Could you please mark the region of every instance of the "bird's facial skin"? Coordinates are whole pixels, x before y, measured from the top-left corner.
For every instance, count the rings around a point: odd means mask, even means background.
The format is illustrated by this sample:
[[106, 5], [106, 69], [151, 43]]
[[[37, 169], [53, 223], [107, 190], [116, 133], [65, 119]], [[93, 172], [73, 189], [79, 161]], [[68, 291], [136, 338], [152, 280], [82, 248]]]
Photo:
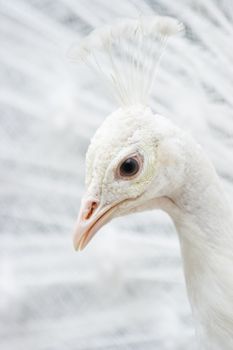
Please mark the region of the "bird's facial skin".
[[[83, 198], [75, 231], [74, 240], [74, 247], [79, 250], [83, 249], [98, 230], [105, 224], [115, 217], [146, 209], [146, 203], [149, 203], [156, 198], [160, 199], [168, 194], [166, 191], [167, 186], [176, 170], [176, 163], [168, 154], [170, 151], [161, 152], [161, 142], [163, 145], [163, 138], [169, 137], [169, 134], [174, 132], [173, 128], [168, 128], [167, 122], [162, 119], [156, 133], [154, 131], [154, 123], [156, 118], [148, 108], [140, 106], [129, 110], [121, 110], [108, 117], [102, 125], [97, 131], [88, 149], [86, 160], [86, 193]], [[175, 153], [174, 144], [172, 152]], [[167, 130], [165, 135], [163, 130]]]

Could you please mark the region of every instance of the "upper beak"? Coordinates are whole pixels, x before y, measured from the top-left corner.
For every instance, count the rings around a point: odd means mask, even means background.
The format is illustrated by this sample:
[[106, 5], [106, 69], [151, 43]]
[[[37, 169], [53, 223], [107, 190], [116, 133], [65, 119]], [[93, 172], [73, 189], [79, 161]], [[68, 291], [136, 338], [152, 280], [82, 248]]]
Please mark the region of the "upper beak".
[[89, 197], [84, 197], [81, 206], [80, 211], [76, 225], [75, 230], [73, 241], [74, 246], [75, 250], [81, 250], [85, 248], [88, 243], [97, 231], [105, 224], [111, 219], [112, 213], [116, 210], [116, 205], [109, 205], [101, 206], [98, 200]]

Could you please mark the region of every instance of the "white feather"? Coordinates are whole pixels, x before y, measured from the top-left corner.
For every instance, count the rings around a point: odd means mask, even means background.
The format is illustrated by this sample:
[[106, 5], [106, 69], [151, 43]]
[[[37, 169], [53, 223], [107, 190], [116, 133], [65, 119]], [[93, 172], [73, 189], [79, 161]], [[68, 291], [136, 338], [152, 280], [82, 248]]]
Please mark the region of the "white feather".
[[175, 19], [170, 17], [154, 16], [143, 16], [138, 19], [125, 19], [119, 20], [112, 25], [106, 25], [94, 30], [77, 45], [75, 43], [69, 51], [69, 57], [74, 61], [80, 60], [85, 62], [94, 64], [103, 75], [106, 80], [113, 88], [113, 92], [121, 105], [125, 106], [139, 103], [146, 104], [152, 84], [154, 80], [156, 69], [160, 58], [167, 44], [168, 39], [172, 36], [182, 31], [184, 27], [180, 22]]

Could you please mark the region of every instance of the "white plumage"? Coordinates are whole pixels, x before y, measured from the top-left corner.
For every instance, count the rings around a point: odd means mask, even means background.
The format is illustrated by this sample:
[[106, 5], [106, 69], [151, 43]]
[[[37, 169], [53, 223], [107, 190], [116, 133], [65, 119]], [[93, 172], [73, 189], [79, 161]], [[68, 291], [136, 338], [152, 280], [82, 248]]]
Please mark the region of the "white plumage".
[[207, 0], [203, 1], [181, 0], [174, 1], [118, 0], [116, 7], [112, 2], [104, 0], [59, 0], [13, 0], [1, 2], [0, 34], [1, 38], [0, 65], [1, 78], [0, 107], [1, 208], [0, 221], [0, 347], [5, 350], [46, 350], [83, 350], [88, 348], [106, 350], [187, 350], [195, 346], [193, 327], [183, 279], [178, 241], [172, 223], [163, 212], [155, 210], [115, 220], [103, 228], [101, 232], [82, 254], [72, 254], [71, 231], [83, 189], [84, 164], [83, 157], [91, 136], [107, 114], [114, 110], [116, 106], [102, 81], [82, 65], [74, 65], [67, 61], [66, 50], [75, 41], [79, 41], [94, 28], [113, 22], [119, 17], [138, 17], [156, 12], [176, 17], [185, 24], [187, 32], [185, 37], [170, 40], [160, 65], [149, 103], [151, 109], [165, 116], [183, 129], [190, 130], [212, 159], [229, 198], [233, 198], [232, 162], [233, 138], [232, 97], [232, 43], [233, 21], [231, 0]]
[[[105, 61], [98, 61], [95, 56], [95, 52], [101, 50], [109, 57], [112, 71], [107, 74], [122, 105], [120, 109], [108, 117], [95, 134], [87, 153], [86, 193], [83, 199], [74, 239], [75, 249], [83, 249], [98, 230], [105, 224], [115, 217], [151, 209], [161, 209], [168, 213], [173, 220], [179, 234], [187, 287], [197, 331], [200, 347], [206, 350], [233, 349], [233, 310], [231, 306], [233, 302], [233, 279], [230, 272], [233, 262], [233, 212], [223, 190], [214, 168], [200, 146], [187, 134], [160, 115], [154, 113], [145, 105], [154, 75], [156, 64], [153, 60], [155, 50], [151, 49], [155, 40], [156, 57], [160, 56], [162, 48], [156, 46], [156, 40], [163, 44], [170, 35], [178, 32], [183, 26], [173, 19], [161, 17], [151, 17], [140, 20], [123, 21], [112, 27], [108, 26], [89, 35], [80, 48], [72, 51], [74, 59], [76, 55], [85, 61], [89, 55], [93, 55], [98, 69], [105, 75]], [[131, 42], [123, 45], [124, 39]], [[150, 45], [145, 45], [149, 37]], [[134, 47], [130, 54], [130, 44]], [[114, 63], [117, 55], [118, 65]], [[114, 51], [116, 45], [118, 50]]]
[[122, 106], [137, 104], [146, 104], [160, 58], [166, 47], [169, 38], [183, 30], [183, 25], [175, 19], [169, 17], [153, 16], [148, 17], [141, 17], [138, 19], [126, 19], [118, 20], [114, 25], [106, 25], [93, 31], [79, 43], [72, 46], [68, 53], [70, 58], [74, 61], [80, 60], [90, 64], [94, 64], [98, 69], [98, 71], [109, 85], [112, 86], [112, 90], [117, 99]]

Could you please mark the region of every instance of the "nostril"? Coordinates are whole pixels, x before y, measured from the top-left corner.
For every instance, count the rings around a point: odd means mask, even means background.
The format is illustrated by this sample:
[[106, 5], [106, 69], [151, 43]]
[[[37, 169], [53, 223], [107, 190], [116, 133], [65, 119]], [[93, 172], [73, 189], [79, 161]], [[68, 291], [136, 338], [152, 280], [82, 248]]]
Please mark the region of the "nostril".
[[87, 220], [91, 217], [98, 206], [98, 205], [97, 201], [89, 201], [87, 204], [86, 210], [84, 212], [83, 216], [83, 220]]

